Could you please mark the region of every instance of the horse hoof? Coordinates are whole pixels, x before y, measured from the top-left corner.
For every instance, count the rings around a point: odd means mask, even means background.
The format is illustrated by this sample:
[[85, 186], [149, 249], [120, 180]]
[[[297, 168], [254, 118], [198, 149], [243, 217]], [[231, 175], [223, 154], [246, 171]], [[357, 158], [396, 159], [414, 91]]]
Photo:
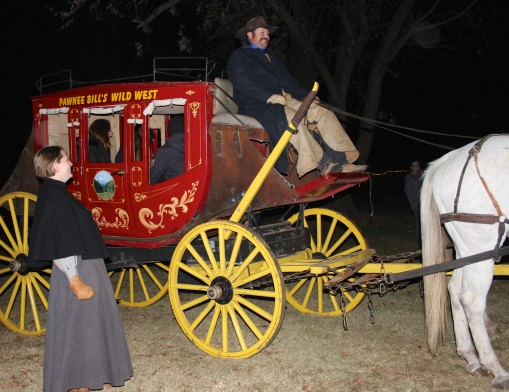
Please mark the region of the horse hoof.
[[469, 369], [469, 372], [470, 374], [475, 377], [485, 377], [490, 375], [491, 374], [480, 367], [475, 369], [474, 369], [470, 371]]
[[494, 388], [501, 389], [509, 389], [509, 377], [499, 380], [495, 379], [494, 379], [492, 383], [492, 385]]

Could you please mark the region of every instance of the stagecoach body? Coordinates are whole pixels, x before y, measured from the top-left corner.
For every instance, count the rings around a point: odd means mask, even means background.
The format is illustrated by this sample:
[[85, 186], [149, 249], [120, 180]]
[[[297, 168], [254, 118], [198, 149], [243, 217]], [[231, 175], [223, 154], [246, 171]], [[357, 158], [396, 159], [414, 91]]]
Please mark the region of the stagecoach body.
[[[189, 339], [202, 350], [215, 356], [246, 358], [268, 346], [280, 327], [286, 302], [302, 312], [326, 316], [343, 315], [357, 306], [365, 295], [353, 285], [344, 289], [337, 285], [344, 280], [353, 281], [355, 273], [376, 273], [380, 271], [379, 263], [369, 263], [374, 253], [355, 225], [342, 213], [315, 204], [369, 179], [368, 173], [345, 173], [321, 175], [313, 171], [299, 179], [293, 166], [285, 177], [272, 167], [295, 129], [290, 126], [276, 146], [271, 146], [266, 132], [254, 118], [237, 114], [229, 80], [217, 78], [213, 81], [116, 83], [87, 86], [43, 94], [32, 98], [33, 127], [30, 137], [10, 178], [0, 192], [2, 238], [0, 259], [7, 267], [0, 271], [0, 319], [10, 330], [29, 335], [43, 335], [50, 273], [49, 264], [27, 263], [30, 221], [36, 204], [38, 186], [33, 167], [33, 155], [46, 145], [60, 145], [67, 151], [73, 164], [73, 182], [68, 185], [69, 192], [90, 210], [109, 250], [107, 268], [120, 306], [148, 306], [168, 295], [175, 318]], [[179, 176], [157, 183], [150, 183], [150, 172], [157, 150], [171, 138], [168, 129], [175, 116], [184, 116], [185, 171]], [[89, 158], [89, 125], [97, 119], [108, 119], [112, 130], [110, 162], [91, 162]], [[315, 89], [303, 104], [303, 115], [312, 101]], [[290, 148], [291, 165], [298, 159], [297, 153]], [[418, 264], [406, 264], [398, 270], [417, 268]]]

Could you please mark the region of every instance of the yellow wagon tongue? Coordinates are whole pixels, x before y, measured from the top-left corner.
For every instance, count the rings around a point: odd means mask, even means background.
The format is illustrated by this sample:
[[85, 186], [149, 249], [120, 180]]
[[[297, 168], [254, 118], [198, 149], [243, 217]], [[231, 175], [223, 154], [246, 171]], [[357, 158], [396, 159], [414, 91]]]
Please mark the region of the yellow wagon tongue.
[[294, 133], [298, 132], [297, 128], [304, 117], [315, 97], [318, 90], [319, 84], [315, 82], [312, 90], [311, 90], [303, 101], [295, 115], [285, 131], [259, 171], [231, 216], [229, 221], [239, 222], [247, 210], [277, 160], [283, 152], [291, 137]]

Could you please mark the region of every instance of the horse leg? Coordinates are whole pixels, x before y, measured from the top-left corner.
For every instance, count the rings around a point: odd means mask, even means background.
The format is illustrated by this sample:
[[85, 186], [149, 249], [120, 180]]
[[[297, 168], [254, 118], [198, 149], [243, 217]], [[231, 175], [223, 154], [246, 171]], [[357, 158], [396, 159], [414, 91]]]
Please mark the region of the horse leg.
[[467, 362], [466, 368], [469, 373], [475, 376], [481, 376], [488, 375], [482, 369], [481, 365], [477, 356], [474, 345], [471, 338], [468, 322], [462, 305], [460, 299], [460, 293], [463, 273], [463, 269], [456, 269], [453, 273], [448, 285], [448, 289], [450, 298], [456, 344], [457, 354]]
[[495, 338], [495, 336], [499, 331], [498, 325], [490, 319], [486, 312], [485, 311], [484, 320], [490, 339], [491, 340]]
[[493, 265], [493, 261], [483, 261], [463, 272], [463, 280], [460, 295], [460, 300], [463, 307], [482, 368], [494, 375], [492, 386], [496, 388], [505, 389], [509, 389], [509, 374], [500, 364], [491, 344], [485, 322], [486, 302], [487, 295], [492, 282], [493, 267], [489, 268], [488, 263]]

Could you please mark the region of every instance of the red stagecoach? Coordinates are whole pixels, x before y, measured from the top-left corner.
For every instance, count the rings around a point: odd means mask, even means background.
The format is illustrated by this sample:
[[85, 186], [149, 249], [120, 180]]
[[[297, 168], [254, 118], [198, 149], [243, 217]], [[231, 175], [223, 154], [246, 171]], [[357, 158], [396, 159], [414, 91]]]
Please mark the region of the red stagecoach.
[[[356, 307], [365, 294], [352, 290], [326, 291], [327, 284], [340, 273], [345, 279], [345, 266], [361, 269], [374, 253], [354, 224], [340, 212], [320, 207], [310, 208], [310, 203], [323, 200], [367, 180], [367, 173], [329, 174], [323, 177], [314, 171], [299, 179], [293, 169], [288, 176], [282, 176], [272, 167], [295, 128], [291, 123], [278, 145], [270, 147], [267, 134], [255, 119], [237, 114], [229, 80], [216, 78], [214, 82], [202, 81], [182, 82], [160, 81], [103, 84], [67, 89], [34, 97], [32, 133], [10, 178], [0, 193], [0, 320], [11, 330], [28, 335], [43, 335], [50, 273], [49, 265], [27, 263], [30, 221], [37, 198], [37, 184], [33, 168], [33, 154], [45, 145], [61, 145], [68, 152], [73, 165], [73, 183], [69, 185], [69, 192], [91, 210], [110, 252], [107, 267], [120, 305], [141, 307], [150, 305], [168, 293], [175, 318], [187, 336], [203, 351], [220, 357], [249, 357], [268, 345], [281, 326], [286, 301], [303, 312], [325, 315], [339, 315]], [[177, 116], [183, 116], [185, 148], [184, 173], [166, 181], [150, 184], [150, 172], [156, 152], [171, 137], [167, 130]], [[108, 119], [112, 132], [111, 163], [89, 162], [89, 126], [95, 119]], [[315, 85], [293, 121], [300, 121], [316, 93]], [[115, 161], [118, 152], [122, 159]]]

